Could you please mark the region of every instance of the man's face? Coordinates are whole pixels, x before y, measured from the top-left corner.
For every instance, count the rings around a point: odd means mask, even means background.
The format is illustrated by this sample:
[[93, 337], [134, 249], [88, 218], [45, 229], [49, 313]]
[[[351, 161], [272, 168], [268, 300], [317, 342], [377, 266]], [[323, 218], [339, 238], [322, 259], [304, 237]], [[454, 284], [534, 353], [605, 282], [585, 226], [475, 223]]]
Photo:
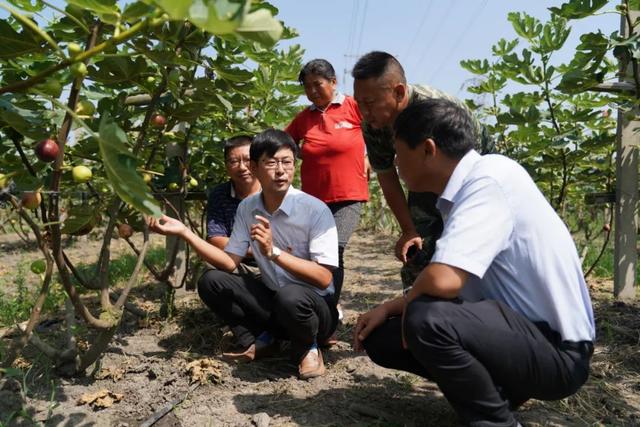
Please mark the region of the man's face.
[[[357, 78], [354, 82], [354, 97], [357, 103], [365, 121], [374, 129], [378, 129], [391, 126], [393, 122], [401, 110], [400, 101], [405, 89], [402, 84], [395, 84], [384, 78], [371, 78], [359, 80]], [[402, 94], [398, 93], [402, 90]]]
[[431, 180], [427, 164], [424, 162], [427, 160], [424, 145], [420, 144], [414, 149], [410, 148], [408, 144], [403, 140], [396, 137], [394, 141], [394, 146], [396, 154], [395, 163], [398, 169], [398, 173], [400, 177], [406, 184], [409, 190], [417, 192], [426, 191], [431, 191], [424, 188], [428, 188]]
[[248, 143], [247, 145], [239, 146], [232, 149], [228, 152], [225, 164], [227, 173], [234, 185], [252, 185], [256, 179], [250, 169], [250, 146]]
[[268, 157], [264, 153], [257, 162], [252, 162], [251, 166], [253, 172], [259, 180], [264, 192], [277, 193], [286, 193], [292, 183], [295, 171], [295, 160], [294, 153], [288, 148], [282, 148], [277, 151], [273, 157]]

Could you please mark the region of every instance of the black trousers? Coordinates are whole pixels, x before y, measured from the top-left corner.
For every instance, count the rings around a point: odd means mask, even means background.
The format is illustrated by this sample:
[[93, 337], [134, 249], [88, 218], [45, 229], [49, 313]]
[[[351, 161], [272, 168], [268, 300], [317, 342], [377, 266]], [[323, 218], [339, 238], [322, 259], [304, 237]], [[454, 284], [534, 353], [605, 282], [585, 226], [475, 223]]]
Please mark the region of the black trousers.
[[245, 348], [251, 345], [262, 332], [268, 331], [277, 338], [291, 340], [292, 357], [296, 362], [300, 360], [313, 343], [325, 341], [335, 331], [338, 321], [337, 309], [332, 295], [322, 297], [310, 288], [294, 285], [286, 286], [276, 291], [271, 290], [262, 282], [248, 275], [238, 275], [218, 270], [211, 270], [204, 273], [198, 284], [198, 292], [204, 303], [230, 327], [240, 345]]
[[554, 400], [566, 397], [576, 392], [587, 380], [593, 345], [589, 340], [577, 343], [560, 341], [559, 334], [551, 330], [546, 323], [535, 324], [501, 302], [490, 300], [472, 303], [459, 300], [443, 300], [422, 296], [409, 303], [406, 311], [404, 327], [408, 350], [401, 348], [401, 317], [392, 317], [368, 336], [363, 345], [373, 362], [384, 367], [412, 372], [436, 382], [463, 422], [472, 426], [513, 426], [517, 423], [511, 411], [529, 399]]

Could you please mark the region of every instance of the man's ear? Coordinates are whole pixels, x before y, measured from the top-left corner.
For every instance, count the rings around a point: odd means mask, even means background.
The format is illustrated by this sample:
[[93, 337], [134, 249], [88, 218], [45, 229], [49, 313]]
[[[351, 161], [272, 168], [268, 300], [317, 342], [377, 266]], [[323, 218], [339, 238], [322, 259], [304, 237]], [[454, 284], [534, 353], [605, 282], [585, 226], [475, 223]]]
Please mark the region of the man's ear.
[[431, 157], [436, 155], [438, 149], [436, 144], [434, 140], [431, 138], [427, 138], [427, 139], [423, 141], [423, 145], [425, 152], [426, 157]]
[[407, 88], [406, 84], [402, 83], [398, 83], [394, 86], [393, 90], [393, 94], [394, 98], [398, 103], [402, 101], [404, 98], [407, 92]]

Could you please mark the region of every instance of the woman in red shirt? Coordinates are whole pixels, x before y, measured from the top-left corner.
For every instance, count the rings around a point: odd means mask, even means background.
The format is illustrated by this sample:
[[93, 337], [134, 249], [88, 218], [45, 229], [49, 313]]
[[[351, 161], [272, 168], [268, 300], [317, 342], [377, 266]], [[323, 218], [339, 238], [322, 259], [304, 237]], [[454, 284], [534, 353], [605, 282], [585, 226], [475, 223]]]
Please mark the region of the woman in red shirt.
[[356, 102], [352, 97], [343, 95], [336, 90], [336, 77], [334, 69], [330, 63], [323, 59], [315, 59], [304, 65], [297, 80], [303, 85], [307, 97], [312, 104], [299, 113], [288, 126], [286, 130], [298, 144], [302, 141], [301, 152], [301, 176], [302, 190], [324, 201], [333, 213], [337, 228], [339, 244], [339, 266], [334, 272], [335, 301], [338, 303], [344, 276], [343, 252], [351, 235], [358, 225], [362, 204], [368, 200], [368, 176], [366, 167], [365, 146], [361, 130], [361, 115]]

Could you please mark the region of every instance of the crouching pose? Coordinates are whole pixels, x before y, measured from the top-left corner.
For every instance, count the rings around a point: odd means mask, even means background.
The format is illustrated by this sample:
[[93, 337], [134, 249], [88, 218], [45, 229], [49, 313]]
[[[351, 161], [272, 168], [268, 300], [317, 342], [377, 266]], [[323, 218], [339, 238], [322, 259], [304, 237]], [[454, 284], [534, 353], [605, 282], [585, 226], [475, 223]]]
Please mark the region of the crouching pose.
[[[199, 281], [198, 290], [201, 298], [230, 328], [235, 336], [237, 348], [222, 354], [229, 360], [250, 361], [269, 353], [280, 339], [290, 340], [293, 359], [299, 364], [299, 377], [305, 379], [323, 375], [325, 371], [322, 354], [316, 345], [331, 336], [337, 326], [338, 315], [333, 297], [332, 271], [338, 264], [338, 246], [336, 226], [330, 210], [323, 202], [292, 187], [297, 147], [289, 135], [282, 131], [268, 130], [256, 136], [250, 147], [250, 166], [252, 172], [260, 182], [262, 191], [246, 198], [239, 204], [232, 233], [223, 251], [201, 239], [179, 221], [166, 217], [149, 220], [151, 229], [160, 233], [178, 235], [190, 244], [202, 258], [219, 269], [206, 272]], [[250, 247], [260, 270], [261, 278], [231, 274], [247, 253]]]
[[397, 118], [394, 126], [396, 161], [400, 176], [411, 191], [431, 191], [438, 195], [437, 206], [444, 220], [444, 228], [430, 263], [419, 275], [405, 296], [382, 304], [360, 317], [355, 329], [355, 347], [366, 351], [373, 361], [381, 366], [413, 372], [435, 382], [465, 424], [475, 426], [517, 426], [512, 410], [530, 398], [546, 400], [560, 399], [575, 393], [587, 380], [595, 333], [592, 307], [575, 246], [569, 231], [524, 169], [512, 160], [500, 155], [481, 155], [472, 149], [476, 139], [473, 123], [469, 114], [452, 101], [433, 99], [409, 106]]

